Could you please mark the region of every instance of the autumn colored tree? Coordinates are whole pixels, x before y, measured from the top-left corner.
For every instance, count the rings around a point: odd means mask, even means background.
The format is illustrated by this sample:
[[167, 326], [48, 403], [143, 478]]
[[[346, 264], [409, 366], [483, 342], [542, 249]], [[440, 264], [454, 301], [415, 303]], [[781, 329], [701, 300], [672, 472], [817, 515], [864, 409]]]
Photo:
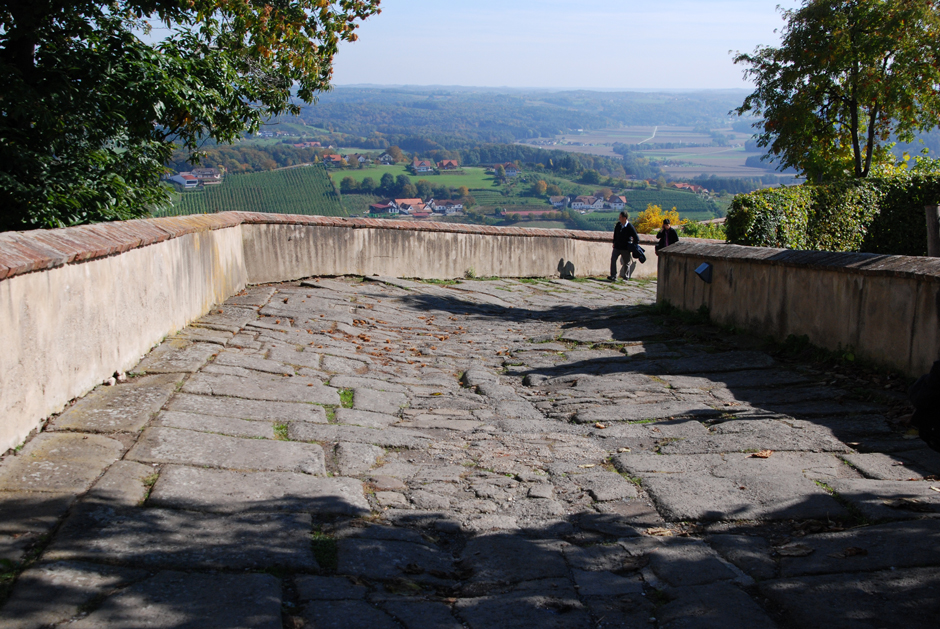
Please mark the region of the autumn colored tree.
[[[285, 0], [275, 3], [235, 0], [0, 0], [0, 230], [52, 227], [146, 215], [149, 206], [166, 202], [167, 195], [159, 180], [175, 148], [182, 147], [194, 154], [207, 139], [224, 144], [259, 128], [266, 119], [282, 113], [300, 111], [295, 99], [312, 102], [316, 93], [327, 88], [332, 74], [332, 59], [341, 41], [354, 41], [357, 23], [378, 12], [379, 0]], [[152, 22], [170, 27], [170, 34], [158, 43], [145, 43], [137, 34], [149, 30]]]
[[653, 204], [648, 204], [647, 208], [639, 213], [634, 223], [638, 233], [649, 234], [662, 228], [663, 219], [669, 219], [672, 227], [676, 228], [686, 223], [687, 221], [680, 219], [678, 211], [675, 207], [668, 211], [664, 211], [660, 206]]
[[757, 137], [759, 147], [768, 147], [770, 156], [783, 167], [793, 167], [812, 180], [868, 177], [874, 164], [891, 160], [889, 140], [892, 136], [909, 143], [917, 131], [934, 128], [940, 121], [940, 4], [937, 0], [805, 0], [799, 9], [783, 11], [786, 22], [780, 47], [761, 46], [752, 54], [737, 54], [734, 62], [749, 66], [744, 73], [757, 87], [735, 111], [740, 115], [748, 113], [762, 117]]

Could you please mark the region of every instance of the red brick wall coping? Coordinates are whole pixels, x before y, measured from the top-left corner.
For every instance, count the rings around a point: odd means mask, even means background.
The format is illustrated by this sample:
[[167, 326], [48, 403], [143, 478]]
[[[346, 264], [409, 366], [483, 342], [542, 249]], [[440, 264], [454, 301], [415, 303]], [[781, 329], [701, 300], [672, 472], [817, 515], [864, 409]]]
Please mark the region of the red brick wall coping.
[[[589, 241], [610, 242], [610, 232], [601, 232], [514, 227], [500, 227], [447, 223], [360, 218], [348, 218], [239, 212], [223, 212], [215, 214], [183, 216], [104, 223], [58, 229], [0, 233], [0, 280], [27, 273], [110, 256], [192, 233], [228, 228], [243, 224], [272, 224], [303, 225], [472, 234], [502, 236], [564, 238]], [[641, 235], [643, 244], [653, 244], [657, 241], [653, 236]]]
[[711, 243], [701, 241], [693, 242], [687, 239], [659, 252], [660, 257], [676, 256], [691, 258], [700, 258], [704, 261], [716, 261], [743, 262], [767, 265], [799, 267], [864, 275], [883, 275], [940, 282], [940, 258], [936, 258], [860, 253], [850, 253], [815, 251], [805, 251]]

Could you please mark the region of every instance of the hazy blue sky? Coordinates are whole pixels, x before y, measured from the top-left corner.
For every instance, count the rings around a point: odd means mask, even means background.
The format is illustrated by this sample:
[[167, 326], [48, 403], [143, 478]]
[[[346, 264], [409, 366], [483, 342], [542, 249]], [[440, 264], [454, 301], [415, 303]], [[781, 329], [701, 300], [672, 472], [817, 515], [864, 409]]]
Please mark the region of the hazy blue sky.
[[385, 84], [584, 88], [746, 88], [741, 67], [733, 65], [729, 51], [751, 52], [758, 44], [778, 44], [779, 36], [773, 32], [784, 24], [776, 7], [791, 8], [801, 4], [796, 0], [514, 0], [382, 0], [382, 14], [369, 19], [359, 28], [359, 41], [343, 45], [335, 61], [334, 85], [370, 83]]

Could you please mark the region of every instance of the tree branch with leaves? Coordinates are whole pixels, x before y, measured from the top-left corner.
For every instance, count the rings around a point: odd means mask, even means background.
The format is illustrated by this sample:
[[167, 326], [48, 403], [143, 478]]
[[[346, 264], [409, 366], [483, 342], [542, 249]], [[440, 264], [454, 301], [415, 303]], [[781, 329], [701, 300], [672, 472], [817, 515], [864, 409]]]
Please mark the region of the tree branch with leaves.
[[758, 146], [768, 148], [768, 156], [785, 168], [791, 166], [813, 181], [868, 177], [874, 166], [892, 161], [890, 140], [912, 141], [916, 132], [935, 128], [940, 120], [940, 3], [936, 0], [805, 0], [800, 8], [782, 12], [786, 22], [780, 47], [761, 46], [752, 54], [737, 53], [733, 61], [748, 66], [744, 73], [757, 87], [735, 111], [739, 115], [749, 113], [762, 117], [757, 134]]

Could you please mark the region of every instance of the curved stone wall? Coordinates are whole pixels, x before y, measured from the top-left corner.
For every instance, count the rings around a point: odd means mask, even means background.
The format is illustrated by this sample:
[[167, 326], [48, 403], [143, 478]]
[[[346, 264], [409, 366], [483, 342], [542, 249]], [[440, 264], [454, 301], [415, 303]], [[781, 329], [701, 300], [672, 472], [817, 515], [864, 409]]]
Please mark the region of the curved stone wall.
[[[249, 284], [292, 280], [313, 275], [379, 275], [447, 279], [466, 275], [515, 277], [607, 275], [610, 255], [610, 233], [491, 227], [457, 224], [230, 212], [211, 215], [139, 220], [61, 229], [0, 233], [0, 452], [21, 443], [43, 420], [118, 371], [130, 369], [151, 347]], [[635, 277], [655, 276], [657, 266], [652, 237], [643, 237], [649, 260], [636, 268]]]

